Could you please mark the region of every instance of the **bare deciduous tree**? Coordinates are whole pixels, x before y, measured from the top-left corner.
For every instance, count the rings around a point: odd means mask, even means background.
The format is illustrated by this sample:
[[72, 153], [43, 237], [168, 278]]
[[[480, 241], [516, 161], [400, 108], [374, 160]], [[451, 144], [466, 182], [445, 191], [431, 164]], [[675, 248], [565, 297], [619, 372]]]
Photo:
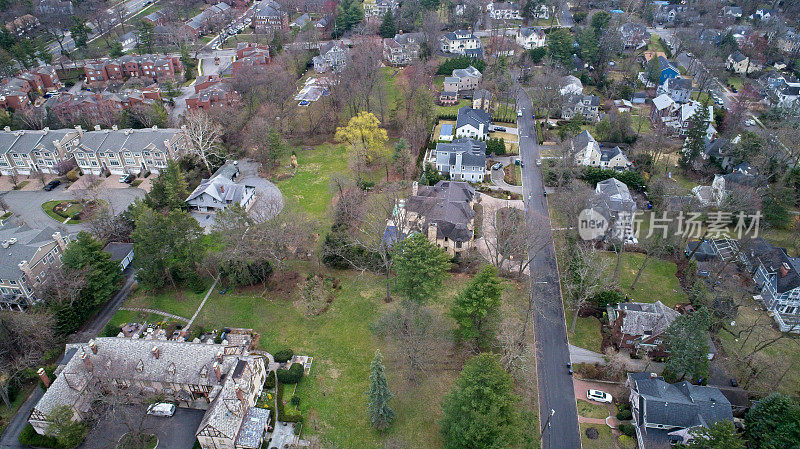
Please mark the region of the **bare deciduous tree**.
[[55, 341], [53, 334], [53, 318], [49, 312], [42, 310], [35, 310], [26, 312], [0, 311], [0, 396], [7, 407], [11, 407], [8, 392], [9, 385], [18, 381], [18, 377], [24, 369], [32, 368], [41, 362], [45, 351], [51, 348]]
[[604, 287], [603, 277], [609, 264], [592, 246], [577, 243], [566, 250], [571, 252], [563, 258], [566, 262], [566, 267], [561, 273], [565, 301], [573, 311], [573, 315], [571, 327], [571, 332], [575, 333], [575, 328], [580, 310], [590, 299]]
[[185, 135], [188, 142], [185, 148], [186, 155], [198, 157], [205, 166], [209, 174], [212, 172], [211, 168], [210, 157], [222, 158], [221, 148], [219, 144], [223, 132], [222, 127], [215, 123], [210, 116], [201, 110], [193, 110], [186, 115], [184, 120], [185, 124]]
[[548, 217], [534, 212], [526, 213], [520, 209], [484, 202], [483, 243], [490, 262], [503, 272], [523, 274], [535, 256], [551, 241], [550, 222]]

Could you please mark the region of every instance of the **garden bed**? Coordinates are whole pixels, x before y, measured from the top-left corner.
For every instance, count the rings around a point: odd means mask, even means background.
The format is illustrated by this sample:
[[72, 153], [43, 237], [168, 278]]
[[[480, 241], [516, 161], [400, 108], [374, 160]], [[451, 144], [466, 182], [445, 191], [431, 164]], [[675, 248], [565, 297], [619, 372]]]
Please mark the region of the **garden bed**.
[[82, 202], [78, 200], [54, 200], [43, 203], [41, 207], [46, 214], [52, 218], [62, 223], [69, 218], [69, 223], [74, 224], [78, 224], [89, 217], [94, 209], [98, 206], [105, 204], [105, 201], [97, 200], [86, 202]]

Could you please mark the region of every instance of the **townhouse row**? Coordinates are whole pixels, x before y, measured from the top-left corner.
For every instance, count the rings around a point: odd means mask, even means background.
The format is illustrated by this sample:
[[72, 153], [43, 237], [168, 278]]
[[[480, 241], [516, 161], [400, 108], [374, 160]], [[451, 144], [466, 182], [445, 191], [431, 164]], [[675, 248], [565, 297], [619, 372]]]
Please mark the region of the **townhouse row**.
[[183, 68], [179, 56], [159, 55], [127, 55], [116, 59], [105, 58], [86, 61], [84, 65], [84, 70], [87, 83], [100, 83], [112, 80], [124, 80], [132, 77], [145, 78], [151, 78], [156, 81], [173, 77], [178, 73], [182, 72]]

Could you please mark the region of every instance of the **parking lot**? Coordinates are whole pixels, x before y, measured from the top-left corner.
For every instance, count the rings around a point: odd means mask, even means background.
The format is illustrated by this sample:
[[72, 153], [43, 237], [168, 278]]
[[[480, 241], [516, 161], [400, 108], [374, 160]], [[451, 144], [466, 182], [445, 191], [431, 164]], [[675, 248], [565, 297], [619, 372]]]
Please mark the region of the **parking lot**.
[[[158, 448], [177, 449], [191, 449], [196, 439], [195, 434], [205, 413], [204, 410], [177, 408], [174, 417], [162, 417], [146, 416], [139, 429], [154, 434], [158, 437]], [[129, 420], [133, 423], [124, 422], [116, 417], [109, 417], [97, 423], [90, 432], [84, 444], [78, 447], [82, 449], [114, 449], [119, 440], [129, 429], [129, 425], [133, 424], [139, 425], [138, 419]], [[145, 413], [145, 406], [139, 405], [131, 405], [129, 410], [133, 417], [140, 416]]]

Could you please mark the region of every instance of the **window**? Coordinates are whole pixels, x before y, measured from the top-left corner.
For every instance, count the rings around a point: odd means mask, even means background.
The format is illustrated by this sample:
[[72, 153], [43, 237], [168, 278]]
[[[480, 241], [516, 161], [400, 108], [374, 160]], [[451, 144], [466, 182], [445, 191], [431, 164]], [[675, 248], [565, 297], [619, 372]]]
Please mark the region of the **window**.
[[53, 251], [55, 253], [53, 254], [58, 254], [59, 252], [59, 248], [60, 247], [56, 246]]
[[54, 260], [54, 255], [52, 254], [51, 253], [48, 257], [48, 260], [51, 264]]
[[10, 279], [9, 284], [14, 285], [18, 284], [17, 283], [15, 280], [11, 280]]
[[48, 263], [47, 258], [42, 258], [42, 262], [43, 264], [47, 264]]

